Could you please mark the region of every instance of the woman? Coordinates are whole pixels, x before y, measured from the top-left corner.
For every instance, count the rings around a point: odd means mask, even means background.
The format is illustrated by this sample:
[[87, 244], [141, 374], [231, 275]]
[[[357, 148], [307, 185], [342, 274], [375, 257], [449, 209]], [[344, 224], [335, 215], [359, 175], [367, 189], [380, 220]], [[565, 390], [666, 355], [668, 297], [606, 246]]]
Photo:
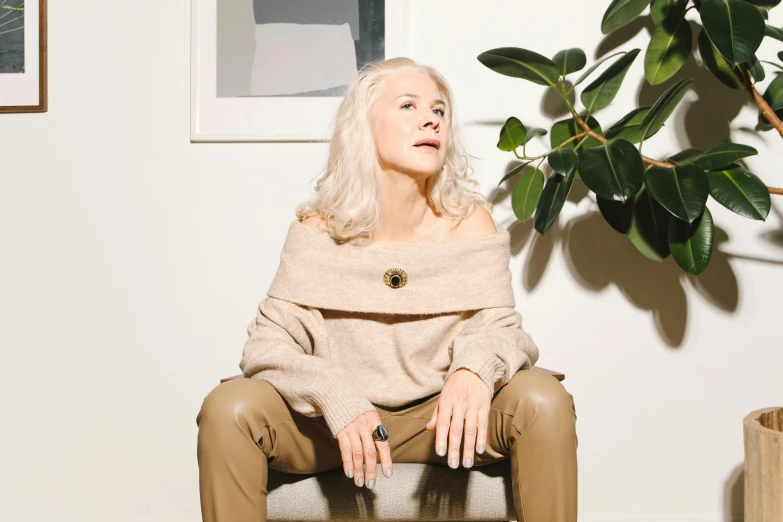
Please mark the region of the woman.
[[469, 174], [469, 164], [456, 128], [451, 92], [439, 72], [402, 57], [364, 68], [348, 88], [337, 117], [326, 171], [317, 183], [315, 200], [300, 206], [289, 229], [276, 276], [249, 329], [240, 366], [246, 378], [221, 384], [207, 396], [199, 413], [198, 449], [202, 510], [204, 521], [266, 521], [267, 467], [290, 473], [315, 473], [341, 467], [357, 487], [374, 488], [379, 457], [383, 476], [393, 480], [393, 462], [428, 462], [468, 468], [510, 457], [515, 508], [520, 522], [575, 521], [577, 492], [575, 416], [572, 398], [552, 375], [526, 370], [538, 360], [538, 349], [522, 328], [510, 284], [508, 231], [498, 231]]

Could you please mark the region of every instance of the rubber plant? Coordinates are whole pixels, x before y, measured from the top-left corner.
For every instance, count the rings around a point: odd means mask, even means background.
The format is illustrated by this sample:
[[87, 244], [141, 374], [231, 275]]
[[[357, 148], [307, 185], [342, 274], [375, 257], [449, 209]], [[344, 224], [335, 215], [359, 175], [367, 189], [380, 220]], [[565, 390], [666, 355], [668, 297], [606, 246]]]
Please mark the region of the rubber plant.
[[[753, 84], [765, 78], [764, 62], [781, 69], [781, 65], [757, 59], [756, 53], [765, 36], [783, 41], [783, 30], [767, 24], [769, 10], [777, 6], [782, 0], [613, 0], [606, 10], [601, 25], [602, 34], [610, 34], [641, 16], [647, 9], [656, 26], [643, 57], [646, 82], [655, 85], [677, 79], [652, 106], [637, 107], [604, 131], [593, 115], [613, 102], [632, 63], [637, 59], [641, 49], [620, 52], [597, 61], [572, 83], [565, 78], [584, 69], [587, 63], [585, 52], [577, 47], [558, 52], [551, 59], [530, 50], [513, 47], [493, 49], [480, 54], [477, 59], [488, 68], [503, 75], [519, 78], [556, 90], [571, 113], [571, 117], [553, 124], [550, 130], [526, 127], [518, 118], [510, 117], [502, 126], [497, 148], [512, 153], [523, 162], [502, 177], [500, 184], [519, 174], [512, 189], [512, 206], [516, 217], [524, 222], [534, 217], [535, 230], [544, 235], [556, 221], [576, 177], [591, 191], [606, 222], [617, 231], [626, 235], [642, 254], [659, 262], [670, 255], [685, 272], [701, 274], [709, 264], [713, 247], [714, 226], [708, 203], [713, 201], [748, 219], [765, 220], [771, 208], [770, 194], [783, 194], [783, 189], [768, 187], [761, 179], [736, 162], [758, 153], [753, 147], [725, 140], [706, 150], [688, 148], [662, 160], [641, 155], [643, 144], [661, 130], [689, 89], [692, 78], [675, 78], [693, 49], [692, 27], [685, 15], [693, 10], [700, 19], [702, 27], [696, 41], [703, 62], [719, 81], [731, 88], [745, 90], [759, 109], [761, 129], [775, 129], [783, 138], [783, 74], [776, 76], [762, 97]], [[551, 149], [542, 155], [528, 156], [525, 147], [532, 138], [548, 135]], [[570, 100], [575, 91], [605, 62], [610, 61], [601, 73], [580, 90], [581, 113]], [[540, 167], [545, 159], [553, 172], [547, 179]], [[524, 168], [536, 161], [534, 169]]]

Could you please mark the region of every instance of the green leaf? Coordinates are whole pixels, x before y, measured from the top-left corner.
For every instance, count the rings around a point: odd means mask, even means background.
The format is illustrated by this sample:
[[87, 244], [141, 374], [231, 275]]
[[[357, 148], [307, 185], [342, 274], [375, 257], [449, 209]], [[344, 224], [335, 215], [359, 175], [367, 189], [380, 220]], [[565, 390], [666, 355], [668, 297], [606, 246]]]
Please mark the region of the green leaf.
[[754, 148], [746, 145], [733, 143], [725, 139], [717, 145], [704, 152], [701, 156], [694, 160], [693, 164], [698, 166], [706, 170], [718, 170], [740, 159], [758, 154], [758, 151]]
[[634, 246], [647, 257], [656, 261], [663, 261], [670, 253], [668, 242], [668, 228], [672, 215], [650, 196], [646, 189], [642, 189], [634, 200], [633, 215], [628, 236]]
[[626, 140], [618, 139], [599, 146], [583, 150], [579, 156], [578, 166], [582, 180], [588, 188], [599, 196], [609, 199], [625, 201], [637, 193], [643, 182], [644, 167], [639, 153], [635, 146]]
[[527, 144], [531, 139], [537, 136], [544, 136], [546, 135], [548, 131], [544, 129], [540, 128], [534, 128], [529, 130], [525, 139], [524, 140], [523, 144]]
[[766, 220], [771, 206], [770, 194], [766, 185], [756, 176], [750, 172], [740, 167], [733, 168], [707, 173], [710, 186], [710, 195], [723, 206], [736, 213], [745, 217], [756, 220]]
[[515, 215], [520, 221], [527, 221], [532, 215], [537, 205], [543, 189], [544, 179], [544, 175], [539, 169], [535, 169], [522, 177], [515, 185], [512, 191], [512, 208]]
[[641, 137], [639, 133], [639, 128], [642, 121], [649, 111], [650, 107], [646, 106], [637, 108], [633, 110], [612, 126], [606, 131], [605, 136], [608, 139], [624, 139], [632, 143], [639, 143]]
[[756, 56], [754, 55], [746, 64], [751, 75], [756, 83], [764, 81], [765, 77], [765, 72], [763, 67]]
[[577, 154], [572, 150], [563, 148], [555, 150], [549, 154], [547, 158], [549, 164], [554, 171], [568, 177], [576, 170], [578, 158]]
[[622, 27], [637, 18], [651, 2], [651, 0], [613, 0], [604, 15], [601, 25], [601, 32], [606, 35]]
[[683, 165], [692, 163], [696, 159], [703, 154], [704, 150], [697, 148], [687, 148], [674, 155], [667, 158], [667, 162], [674, 163], [678, 165]]
[[783, 61], [783, 51], [777, 53], [777, 56], [779, 60]]
[[709, 37], [720, 53], [735, 65], [743, 63], [749, 60], [759, 47], [763, 39], [765, 31], [765, 22], [762, 15], [756, 7], [742, 0], [704, 0], [700, 10], [703, 26]]
[[558, 66], [551, 60], [537, 53], [526, 49], [510, 47], [489, 50], [479, 55], [478, 59], [483, 65], [500, 74], [527, 80], [540, 85], [548, 85], [554, 87], [558, 81], [560, 73]]
[[574, 83], [574, 88], [580, 84], [593, 72], [602, 64], [606, 61], [616, 56], [627, 54], [623, 51], [603, 57], [595, 63], [577, 79], [576, 83]]
[[[770, 107], [779, 117], [783, 116], [783, 74], [776, 76], [769, 84], [763, 96], [764, 100], [766, 100]], [[761, 111], [759, 111], [759, 121], [762, 123], [769, 124], [767, 118], [762, 115]]]
[[547, 181], [540, 198], [537, 206], [534, 227], [541, 235], [545, 234], [549, 230], [556, 220], [563, 206], [572, 185], [575, 173], [575, 169], [571, 169], [570, 174], [567, 176], [557, 173], [553, 174]]
[[682, 68], [692, 49], [692, 30], [689, 22], [682, 16], [665, 19], [655, 30], [652, 36], [646, 52], [644, 66], [646, 79], [652, 85], [658, 85], [670, 79]]
[[778, 40], [783, 42], [783, 30], [773, 26], [767, 24], [765, 27], [764, 35]]
[[684, 165], [670, 168], [652, 167], [645, 172], [645, 185], [651, 196], [676, 217], [690, 223], [700, 216], [705, 206], [709, 193], [709, 181], [703, 169], [694, 165]]
[[581, 101], [590, 113], [597, 111], [609, 105], [615, 97], [623, 81], [630, 66], [633, 62], [641, 49], [633, 49], [620, 58], [604, 71], [600, 76], [584, 89], [581, 95]]
[[509, 117], [506, 121], [501, 129], [497, 148], [503, 151], [512, 152], [524, 143], [527, 135], [527, 130], [520, 120], [515, 117]]
[[764, 60], [759, 60], [760, 63], [765, 63], [769, 65], [771, 65], [783, 71], [783, 66], [777, 63], [772, 62]]
[[650, 7], [650, 13], [654, 23], [657, 25], [661, 23], [664, 19], [671, 17], [677, 17], [682, 16], [687, 6], [688, 0], [652, 0]]
[[634, 203], [634, 199], [630, 199], [625, 202], [607, 199], [597, 196], [596, 199], [600, 212], [608, 224], [615, 230], [623, 234], [628, 234], [633, 217]]
[[[552, 125], [550, 136], [550, 145], [552, 149], [556, 148], [569, 139], [583, 132], [583, 129], [576, 122], [574, 118], [561, 120]], [[602, 132], [601, 127], [598, 121], [591, 116], [586, 122], [590, 128], [600, 135]], [[582, 148], [588, 148], [602, 145], [602, 144], [593, 138], [588, 138]], [[573, 150], [579, 140], [574, 140], [563, 147]]]
[[662, 126], [675, 109], [682, 99], [687, 91], [692, 81], [690, 78], [685, 78], [676, 83], [661, 95], [645, 117], [640, 125], [640, 133], [642, 141], [648, 137], [656, 133]]
[[747, 2], [756, 6], [766, 8], [771, 8], [776, 6], [780, 4], [781, 0], [744, 0]]
[[560, 75], [564, 77], [571, 73], [579, 71], [585, 67], [586, 63], [586, 56], [583, 50], [576, 48], [571, 48], [559, 52], [554, 56], [552, 61], [557, 65]]
[[500, 186], [503, 182], [512, 177], [522, 170], [534, 160], [530, 160], [523, 163], [515, 167], [510, 171], [503, 176], [497, 185]]
[[707, 67], [719, 81], [728, 87], [740, 90], [744, 87], [732, 71], [732, 66], [730, 66], [710, 40], [706, 32], [702, 29], [698, 36], [698, 42], [699, 52], [704, 63]]
[[686, 272], [697, 275], [703, 272], [708, 266], [712, 253], [713, 247], [714, 229], [712, 217], [709, 209], [705, 207], [702, 215], [691, 224], [677, 219], [672, 219], [669, 224], [668, 235], [668, 240], [671, 253], [674, 260]]

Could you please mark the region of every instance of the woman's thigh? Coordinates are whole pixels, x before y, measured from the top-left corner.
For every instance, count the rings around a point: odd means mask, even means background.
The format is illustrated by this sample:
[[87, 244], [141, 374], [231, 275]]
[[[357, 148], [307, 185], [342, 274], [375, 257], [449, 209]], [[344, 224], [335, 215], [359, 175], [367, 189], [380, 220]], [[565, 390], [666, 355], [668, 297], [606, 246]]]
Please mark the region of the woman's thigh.
[[227, 443], [232, 439], [231, 433], [241, 430], [244, 436], [250, 437], [266, 456], [270, 468], [289, 473], [314, 473], [341, 467], [338, 441], [333, 438], [323, 417], [307, 417], [294, 411], [271, 384], [258, 379], [237, 379], [220, 384], [205, 399], [197, 420], [201, 431], [209, 431], [209, 438], [218, 443], [222, 440]]
[[[388, 427], [392, 459], [394, 463], [410, 462], [448, 465], [447, 459], [448, 455], [440, 456], [436, 453], [436, 430], [429, 431], [424, 428], [431, 418], [440, 396], [436, 394], [425, 401], [403, 410], [391, 413], [388, 417], [382, 417], [383, 424]], [[489, 411], [488, 424], [488, 437], [487, 444], [484, 454], [473, 454], [473, 461], [475, 466], [492, 463], [507, 458], [508, 452], [503, 450], [501, 446], [504, 438], [501, 432], [505, 427], [505, 419], [500, 410], [493, 408]], [[460, 464], [464, 462], [463, 447], [460, 446]]]
[[[475, 467], [508, 458], [511, 446], [528, 423], [544, 408], [550, 413], [556, 409], [564, 409], [572, 413], [573, 399], [553, 376], [534, 370], [520, 370], [493, 397], [488, 415], [487, 442], [483, 455], [474, 452], [473, 459]], [[440, 398], [439, 393], [422, 402], [392, 413], [382, 421], [388, 428], [393, 461], [447, 464], [448, 451], [445, 456], [438, 456], [435, 450], [435, 430], [429, 431], [425, 429]], [[465, 461], [463, 433], [463, 444], [460, 448], [460, 466]]]

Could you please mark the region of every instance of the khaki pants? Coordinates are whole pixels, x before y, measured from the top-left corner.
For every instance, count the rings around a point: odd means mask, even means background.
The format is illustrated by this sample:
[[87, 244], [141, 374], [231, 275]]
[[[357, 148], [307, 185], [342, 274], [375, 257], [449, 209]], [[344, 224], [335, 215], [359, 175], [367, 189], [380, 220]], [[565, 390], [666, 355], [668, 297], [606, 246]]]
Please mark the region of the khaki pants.
[[[198, 454], [202, 516], [205, 522], [265, 522], [268, 467], [287, 473], [311, 474], [343, 467], [337, 442], [321, 417], [308, 418], [291, 410], [273, 386], [261, 380], [239, 379], [220, 384], [205, 399], [198, 417]], [[575, 522], [577, 518], [577, 477], [575, 413], [572, 397], [553, 376], [533, 370], [521, 370], [493, 396], [489, 418], [487, 446], [483, 454], [474, 454], [474, 466], [482, 466], [506, 458], [510, 460], [514, 505], [519, 522]], [[382, 422], [388, 429], [392, 463], [412, 462], [446, 465], [447, 456], [439, 457], [435, 451], [435, 431], [424, 430], [439, 398], [438, 394], [402, 408], [392, 410], [376, 407]], [[346, 487], [354, 487], [353, 480], [345, 477]], [[385, 478], [379, 472], [377, 480], [395, 480]]]

